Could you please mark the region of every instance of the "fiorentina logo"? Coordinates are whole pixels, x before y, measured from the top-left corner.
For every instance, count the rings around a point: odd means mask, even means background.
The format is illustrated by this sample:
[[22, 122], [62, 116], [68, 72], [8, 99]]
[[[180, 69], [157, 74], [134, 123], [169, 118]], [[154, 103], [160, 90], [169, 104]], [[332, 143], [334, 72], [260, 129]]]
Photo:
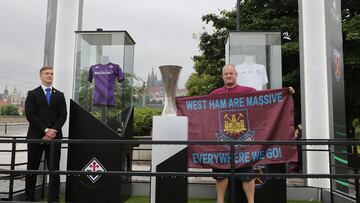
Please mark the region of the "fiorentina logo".
[[[220, 132], [217, 133], [217, 137], [219, 141], [253, 141], [254, 139], [255, 131], [250, 129], [249, 124], [248, 114], [248, 110], [246, 109], [243, 109], [239, 110], [233, 110], [219, 111], [219, 118]], [[234, 147], [240, 147], [243, 145], [237, 145]]]
[[[82, 170], [86, 172], [102, 172], [106, 171], [106, 170], [96, 158], [94, 157]], [[102, 176], [100, 175], [87, 175], [88, 178], [94, 183]]]

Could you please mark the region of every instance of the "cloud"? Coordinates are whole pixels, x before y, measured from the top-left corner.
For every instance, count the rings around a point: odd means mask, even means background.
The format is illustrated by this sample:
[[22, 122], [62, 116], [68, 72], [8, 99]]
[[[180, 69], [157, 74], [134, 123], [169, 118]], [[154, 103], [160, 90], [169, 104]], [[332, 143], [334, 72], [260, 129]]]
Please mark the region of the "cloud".
[[[179, 86], [184, 87], [186, 80], [193, 70], [191, 57], [198, 53], [198, 41], [193, 38], [193, 33], [200, 33], [204, 24], [201, 20], [201, 16], [208, 13], [217, 13], [221, 10], [234, 8], [236, 2], [217, 0], [150, 0], [84, 0], [83, 30], [94, 30], [99, 27], [105, 30], [127, 30], [136, 42], [135, 49], [135, 74], [145, 80], [153, 67], [160, 77], [158, 66], [166, 64], [175, 64], [183, 67], [180, 77]], [[4, 78], [0, 78], [0, 93], [6, 84], [16, 83], [26, 89], [33, 84], [38, 84], [38, 69], [43, 63], [46, 11], [47, 1], [41, 0], [0, 0], [0, 6], [2, 10], [0, 14], [0, 45], [0, 75]], [[24, 81], [23, 83], [17, 81]]]
[[122, 0], [118, 1], [106, 0], [100, 2], [96, 0], [88, 0], [84, 2], [84, 30], [94, 30], [98, 27], [102, 27], [105, 30], [127, 30], [136, 42], [135, 49], [135, 74], [146, 80], [152, 68], [160, 77], [160, 72], [157, 66], [169, 64], [179, 65], [183, 67], [181, 74], [180, 73], [179, 87], [184, 88], [186, 81], [190, 74], [194, 71], [191, 57], [198, 53], [198, 42], [193, 37], [193, 33], [200, 33], [204, 24], [201, 20], [202, 15], [210, 13], [219, 13], [219, 10], [230, 9], [235, 6], [235, 2], [223, 1], [199, 0], [184, 0], [180, 1], [174, 0], [138, 0], [134, 1], [130, 0]]
[[0, 0], [0, 6], [2, 10], [0, 13], [0, 45], [0, 92], [1, 94], [6, 84], [11, 91], [16, 86], [22, 93], [38, 84], [38, 72], [39, 68], [42, 64], [43, 58], [43, 53], [45, 30], [46, 1], [34, 0], [31, 1], [31, 7], [29, 0]]

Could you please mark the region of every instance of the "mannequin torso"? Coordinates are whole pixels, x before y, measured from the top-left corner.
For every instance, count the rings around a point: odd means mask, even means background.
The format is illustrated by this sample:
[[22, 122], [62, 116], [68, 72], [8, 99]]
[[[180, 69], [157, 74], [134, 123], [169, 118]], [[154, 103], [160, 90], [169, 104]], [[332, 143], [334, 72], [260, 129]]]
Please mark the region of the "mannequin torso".
[[243, 86], [247, 86], [255, 88], [257, 90], [262, 90], [264, 85], [268, 83], [267, 75], [265, 66], [261, 64], [257, 64], [255, 61], [253, 56], [245, 56], [244, 63], [235, 66], [238, 75], [237, 78], [237, 83]]

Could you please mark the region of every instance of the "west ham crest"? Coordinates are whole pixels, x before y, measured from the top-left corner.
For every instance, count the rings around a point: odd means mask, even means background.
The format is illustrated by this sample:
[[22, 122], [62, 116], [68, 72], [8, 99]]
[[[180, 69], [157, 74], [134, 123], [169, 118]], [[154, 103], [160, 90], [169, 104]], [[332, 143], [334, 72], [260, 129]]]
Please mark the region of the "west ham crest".
[[[246, 109], [241, 109], [239, 110], [233, 110], [219, 111], [219, 128], [220, 130], [216, 135], [219, 141], [250, 141], [254, 140], [255, 131], [250, 129], [248, 115], [248, 110]], [[243, 145], [236, 145], [236, 147], [240, 147]]]
[[[268, 173], [268, 166], [266, 165], [255, 165], [257, 166], [253, 166], [253, 169], [254, 173], [264, 174]], [[256, 177], [255, 179], [255, 183], [256, 189], [262, 188], [266, 183], [268, 178], [266, 177]]]

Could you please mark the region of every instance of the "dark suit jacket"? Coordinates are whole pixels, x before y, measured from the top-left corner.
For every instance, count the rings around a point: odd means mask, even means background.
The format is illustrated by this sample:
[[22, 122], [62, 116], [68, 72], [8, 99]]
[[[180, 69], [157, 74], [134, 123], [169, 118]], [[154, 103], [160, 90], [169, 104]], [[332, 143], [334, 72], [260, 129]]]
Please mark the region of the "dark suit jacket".
[[25, 109], [26, 117], [29, 122], [29, 127], [27, 135], [27, 138], [32, 139], [41, 139], [45, 135], [44, 130], [47, 128], [52, 128], [58, 131], [55, 139], [59, 139], [62, 138], [62, 133], [61, 129], [66, 120], [67, 116], [66, 104], [64, 94], [54, 88], [52, 88], [50, 103], [50, 107], [48, 104], [43, 90], [41, 86], [29, 91], [25, 102]]

